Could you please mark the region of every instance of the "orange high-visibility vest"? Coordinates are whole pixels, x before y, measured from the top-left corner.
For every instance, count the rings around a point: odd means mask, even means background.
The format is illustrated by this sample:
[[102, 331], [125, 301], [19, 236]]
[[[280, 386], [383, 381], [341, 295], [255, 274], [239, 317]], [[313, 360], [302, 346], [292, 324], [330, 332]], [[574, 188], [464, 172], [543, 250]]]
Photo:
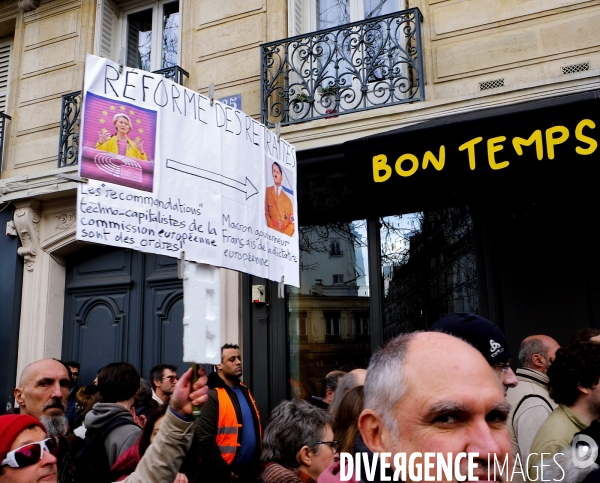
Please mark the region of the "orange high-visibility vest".
[[[237, 449], [240, 445], [238, 442], [238, 436], [239, 428], [243, 426], [238, 422], [234, 406], [228, 393], [225, 388], [216, 387], [219, 405], [219, 413], [217, 431], [216, 442], [221, 452], [223, 459], [229, 464], [233, 463]], [[259, 429], [260, 441], [262, 444], [262, 430], [258, 416], [258, 410], [252, 397], [249, 396], [257, 416]]]

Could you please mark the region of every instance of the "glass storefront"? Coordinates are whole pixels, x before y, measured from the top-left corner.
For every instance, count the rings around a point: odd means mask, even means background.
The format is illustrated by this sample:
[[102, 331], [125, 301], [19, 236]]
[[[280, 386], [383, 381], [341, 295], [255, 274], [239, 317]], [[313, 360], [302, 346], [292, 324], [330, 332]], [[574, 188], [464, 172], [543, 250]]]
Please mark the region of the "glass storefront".
[[443, 315], [452, 312], [479, 312], [473, 219], [467, 206], [380, 218], [381, 262], [383, 282], [383, 339], [387, 340], [401, 333], [425, 329]]
[[352, 222], [300, 227], [301, 285], [299, 289], [287, 286], [287, 308], [289, 341], [290, 396], [303, 398], [309, 395], [322, 396], [322, 382], [328, 372], [339, 369], [347, 371], [359, 367], [365, 368], [371, 355], [370, 300], [368, 270], [366, 220]]
[[287, 287], [287, 326], [289, 338], [289, 384], [291, 397], [323, 396], [322, 385], [325, 375], [332, 370], [347, 370], [367, 366], [372, 351], [370, 309], [373, 297], [377, 297], [382, 309], [382, 338], [384, 342], [400, 333], [423, 330], [445, 313], [460, 311], [478, 312], [477, 276], [473, 222], [467, 206], [379, 218], [380, 257], [377, 261], [383, 283], [379, 292], [370, 291], [367, 220], [300, 227], [301, 288]]

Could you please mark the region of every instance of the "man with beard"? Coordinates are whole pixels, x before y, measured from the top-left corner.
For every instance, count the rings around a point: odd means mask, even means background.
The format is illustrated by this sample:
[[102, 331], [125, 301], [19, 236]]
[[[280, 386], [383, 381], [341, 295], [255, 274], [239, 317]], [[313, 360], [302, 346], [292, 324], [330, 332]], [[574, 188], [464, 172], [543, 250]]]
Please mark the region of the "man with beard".
[[52, 359], [44, 359], [32, 363], [24, 369], [19, 380], [19, 384], [14, 391], [14, 397], [20, 408], [20, 413], [29, 415], [41, 421], [47, 430], [48, 436], [59, 444], [58, 463], [58, 483], [66, 483], [72, 481], [73, 466], [69, 452], [70, 448], [64, 436], [68, 430], [68, 424], [65, 412], [71, 381], [67, 367], [59, 361]]
[[[424, 458], [425, 453], [450, 454], [453, 462], [460, 453], [477, 453], [472, 460], [477, 465], [472, 474], [481, 481], [513, 481], [510, 436], [506, 425], [506, 421], [510, 406], [505, 399], [502, 388], [492, 369], [480, 352], [462, 340], [448, 334], [436, 332], [418, 332], [399, 335], [372, 357], [368, 368], [364, 390], [365, 396], [364, 409], [359, 418], [359, 431], [365, 446], [373, 453], [406, 453], [406, 461], [413, 455], [415, 464], [421, 464], [425, 469]], [[319, 477], [318, 483], [341, 481], [340, 463], [336, 463]], [[493, 464], [494, 458], [502, 465], [506, 460], [508, 464], [501, 475], [488, 466], [488, 457]], [[460, 475], [467, 476], [467, 458], [461, 458], [459, 465]], [[435, 457], [428, 471], [430, 475], [438, 475]], [[372, 481], [384, 481], [378, 468]], [[435, 481], [457, 481], [447, 479], [443, 472], [443, 477]], [[361, 481], [367, 481], [364, 470]], [[411, 479], [409, 471], [407, 481], [422, 481]], [[354, 474], [349, 481], [357, 481]]]

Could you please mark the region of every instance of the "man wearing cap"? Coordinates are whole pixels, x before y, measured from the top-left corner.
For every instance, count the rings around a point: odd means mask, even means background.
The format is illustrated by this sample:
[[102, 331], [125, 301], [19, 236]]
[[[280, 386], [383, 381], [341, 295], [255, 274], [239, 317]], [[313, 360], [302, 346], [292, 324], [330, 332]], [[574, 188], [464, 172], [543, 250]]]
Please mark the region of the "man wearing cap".
[[505, 395], [509, 387], [517, 387], [518, 381], [510, 365], [511, 353], [505, 336], [498, 326], [489, 320], [473, 313], [453, 313], [444, 316], [439, 319], [430, 327], [430, 331], [444, 332], [463, 339], [479, 350], [493, 369], [498, 379], [503, 386]]
[[[179, 468], [193, 437], [192, 425], [193, 421], [191, 417], [193, 405], [199, 406], [207, 400], [206, 378], [203, 373], [192, 389], [192, 371], [188, 370], [181, 378], [170, 402], [170, 406], [165, 416], [159, 433], [140, 461], [135, 472], [125, 479], [125, 483], [160, 483], [169, 482], [182, 483], [187, 480], [176, 477]], [[57, 474], [56, 443], [48, 437], [44, 425], [37, 419], [28, 415], [8, 415], [0, 417], [0, 483], [31, 483], [36, 482], [57, 483]]]
[[547, 371], [560, 346], [553, 338], [545, 335], [532, 335], [522, 341], [519, 351], [519, 361], [522, 367], [517, 370], [516, 375], [519, 382], [517, 387], [509, 388], [506, 398], [512, 407], [508, 422], [514, 454], [520, 453], [522, 462], [529, 455], [531, 444], [540, 427], [550, 414], [557, 406], [549, 395]]

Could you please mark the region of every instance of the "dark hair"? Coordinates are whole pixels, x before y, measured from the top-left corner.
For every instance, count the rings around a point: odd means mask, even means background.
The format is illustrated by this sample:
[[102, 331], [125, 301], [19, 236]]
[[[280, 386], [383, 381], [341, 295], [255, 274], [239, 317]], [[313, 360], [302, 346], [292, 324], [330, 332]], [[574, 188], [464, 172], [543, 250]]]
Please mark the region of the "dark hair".
[[590, 328], [582, 328], [577, 330], [571, 339], [570, 344], [576, 344], [586, 342], [590, 342], [591, 337], [600, 336], [600, 329]]
[[165, 404], [160, 406], [151, 412], [148, 416], [145, 424], [143, 429], [139, 445], [139, 451], [140, 457], [144, 455], [145, 452], [150, 445], [150, 439], [156, 423], [159, 419], [165, 415], [169, 405]]
[[328, 389], [335, 391], [337, 388], [340, 378], [347, 374], [343, 371], [330, 371], [326, 376], [324, 380], [324, 385], [323, 392], [325, 396]]
[[79, 362], [75, 361], [65, 361], [64, 363], [65, 365], [70, 367], [74, 367], [78, 370], [80, 370], [81, 366]]
[[111, 403], [115, 403], [119, 401], [125, 401], [135, 396], [136, 393], [140, 387], [140, 377], [138, 372], [132, 364], [125, 362], [119, 362], [117, 363], [110, 363], [100, 370], [98, 377], [98, 386], [104, 402]]
[[579, 396], [578, 386], [585, 388], [590, 388], [597, 384], [600, 379], [600, 344], [593, 342], [576, 343], [557, 350], [555, 359], [548, 369], [550, 395], [557, 404], [573, 405]]
[[332, 427], [334, 434], [334, 439], [338, 440], [340, 444], [340, 452], [351, 452], [355, 440], [358, 434], [358, 419], [364, 405], [364, 386], [360, 385], [355, 387], [347, 392], [342, 399], [337, 409], [336, 415]]
[[136, 415], [138, 416], [143, 415], [148, 416], [151, 412], [159, 407], [158, 403], [153, 399], [152, 387], [148, 381], [142, 378], [140, 380], [140, 388], [134, 400], [133, 406], [136, 410]]
[[226, 349], [234, 349], [239, 351], [239, 345], [235, 344], [227, 343], [221, 347], [221, 360], [223, 356], [223, 351]]
[[151, 369], [149, 374], [150, 376], [150, 383], [152, 388], [154, 388], [154, 380], [162, 380], [163, 374], [165, 369], [175, 372], [177, 371], [177, 366], [170, 364], [162, 363], [164, 364], [159, 364], [155, 366]]
[[272, 165], [276, 165], [278, 168], [281, 174], [283, 175], [283, 171], [281, 165], [277, 162], [273, 162]]

